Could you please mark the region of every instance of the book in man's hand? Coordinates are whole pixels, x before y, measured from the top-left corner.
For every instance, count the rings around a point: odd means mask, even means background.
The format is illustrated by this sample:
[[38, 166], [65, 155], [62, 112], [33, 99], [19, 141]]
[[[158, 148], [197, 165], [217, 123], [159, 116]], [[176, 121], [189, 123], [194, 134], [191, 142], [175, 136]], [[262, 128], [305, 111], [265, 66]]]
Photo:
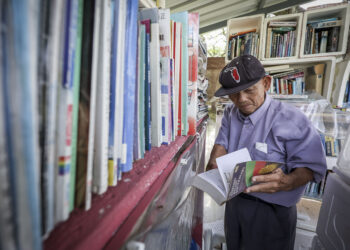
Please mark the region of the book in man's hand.
[[[231, 173], [227, 172], [226, 171], [224, 179], [220, 173], [220, 165], [218, 169], [214, 169], [200, 174], [194, 177], [194, 179], [191, 185], [207, 193], [220, 205], [233, 198], [242, 192], [248, 187], [252, 185], [252, 177], [259, 175], [268, 174], [272, 172], [276, 169], [283, 166], [283, 163], [276, 162], [260, 161], [249, 161], [245, 162], [242, 162], [232, 166], [232, 170]], [[229, 184], [227, 189], [225, 187], [225, 183]]]

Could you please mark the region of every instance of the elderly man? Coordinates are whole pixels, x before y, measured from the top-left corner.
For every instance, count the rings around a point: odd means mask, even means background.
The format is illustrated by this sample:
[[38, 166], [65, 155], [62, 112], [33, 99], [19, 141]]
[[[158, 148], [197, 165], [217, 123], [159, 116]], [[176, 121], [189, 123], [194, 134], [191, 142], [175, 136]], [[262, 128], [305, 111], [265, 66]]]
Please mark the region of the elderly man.
[[263, 66], [254, 56], [246, 55], [236, 58], [223, 68], [218, 79], [222, 86], [214, 95], [219, 96], [228, 95], [234, 105], [226, 107], [221, 126], [206, 169], [216, 168], [216, 158], [223, 155], [246, 147], [249, 151], [253, 160], [261, 160], [282, 162], [286, 163], [286, 170], [279, 169], [270, 174], [254, 177], [252, 181], [256, 184], [248, 188], [245, 192], [227, 202], [225, 213], [225, 232], [228, 249], [279, 249], [293, 249], [294, 245], [296, 226], [296, 205], [303, 193], [306, 185], [310, 180], [318, 182], [324, 177], [326, 170], [326, 158], [320, 137], [308, 119], [298, 110], [292, 106], [273, 99], [267, 94], [271, 84], [271, 77], [265, 73]]

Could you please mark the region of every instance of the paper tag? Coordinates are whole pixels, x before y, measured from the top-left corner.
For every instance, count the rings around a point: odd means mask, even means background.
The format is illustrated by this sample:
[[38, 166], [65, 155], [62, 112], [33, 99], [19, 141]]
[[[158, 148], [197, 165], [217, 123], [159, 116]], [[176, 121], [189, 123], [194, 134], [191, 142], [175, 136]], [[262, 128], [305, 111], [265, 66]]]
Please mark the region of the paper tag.
[[267, 145], [266, 143], [256, 142], [255, 147], [256, 149], [267, 154]]

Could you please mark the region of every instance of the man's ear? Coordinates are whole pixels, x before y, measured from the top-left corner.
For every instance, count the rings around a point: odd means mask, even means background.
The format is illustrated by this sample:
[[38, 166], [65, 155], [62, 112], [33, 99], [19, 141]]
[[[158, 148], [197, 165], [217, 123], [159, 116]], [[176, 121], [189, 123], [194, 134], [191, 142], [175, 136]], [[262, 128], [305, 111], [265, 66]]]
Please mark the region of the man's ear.
[[269, 90], [271, 85], [272, 79], [273, 78], [269, 75], [266, 75], [264, 78], [263, 85], [264, 83], [264, 90], [267, 91]]

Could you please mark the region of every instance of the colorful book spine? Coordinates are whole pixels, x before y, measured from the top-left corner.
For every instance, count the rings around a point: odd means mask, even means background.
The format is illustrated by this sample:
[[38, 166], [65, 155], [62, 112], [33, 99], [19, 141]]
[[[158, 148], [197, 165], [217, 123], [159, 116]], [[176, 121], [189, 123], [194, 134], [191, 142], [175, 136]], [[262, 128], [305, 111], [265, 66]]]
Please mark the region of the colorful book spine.
[[198, 70], [198, 50], [199, 28], [199, 13], [188, 13], [189, 36], [188, 45], [189, 65], [189, 69], [188, 92], [188, 123], [189, 127], [188, 132], [189, 135], [195, 135], [196, 131], [196, 127], [197, 103], [197, 92]]
[[118, 21], [117, 16], [115, 12], [116, 8], [114, 0], [111, 4], [112, 15], [111, 17], [112, 23], [112, 39], [111, 46], [110, 83], [110, 102], [109, 123], [108, 146], [108, 186], [116, 186], [118, 178], [117, 175], [117, 150], [114, 148], [117, 146], [115, 140], [115, 130], [116, 124], [115, 126], [116, 104], [116, 75], [117, 53], [117, 43]]
[[83, 0], [79, 0], [78, 3], [77, 26], [76, 33], [77, 31], [76, 38], [76, 45], [74, 63], [73, 89], [73, 111], [72, 146], [71, 170], [70, 185], [70, 206], [69, 210], [72, 211], [74, 207], [75, 194], [76, 174], [77, 145], [78, 127], [78, 121], [79, 99], [80, 82], [81, 60], [81, 56], [82, 34], [83, 10]]
[[188, 30], [189, 32], [188, 25], [188, 11], [183, 11], [185, 12], [180, 12], [171, 14], [171, 19], [177, 22], [182, 24], [181, 39], [180, 72], [180, 78], [179, 95], [181, 98], [179, 104], [179, 111], [182, 110], [177, 114], [179, 114], [180, 124], [180, 131], [178, 135], [187, 135], [188, 131], [188, 116], [187, 112], [188, 106], [188, 81], [189, 77], [188, 66]]
[[70, 195], [72, 144], [73, 115], [74, 95], [73, 91], [74, 85], [74, 68], [76, 48], [77, 23], [78, 13], [78, 0], [67, 1], [65, 23], [65, 33], [63, 57], [63, 80], [59, 89], [58, 110], [58, 118], [57, 127], [58, 131], [57, 144], [57, 153], [58, 163], [56, 173], [56, 200], [55, 221], [59, 222], [67, 219], [70, 211]]

